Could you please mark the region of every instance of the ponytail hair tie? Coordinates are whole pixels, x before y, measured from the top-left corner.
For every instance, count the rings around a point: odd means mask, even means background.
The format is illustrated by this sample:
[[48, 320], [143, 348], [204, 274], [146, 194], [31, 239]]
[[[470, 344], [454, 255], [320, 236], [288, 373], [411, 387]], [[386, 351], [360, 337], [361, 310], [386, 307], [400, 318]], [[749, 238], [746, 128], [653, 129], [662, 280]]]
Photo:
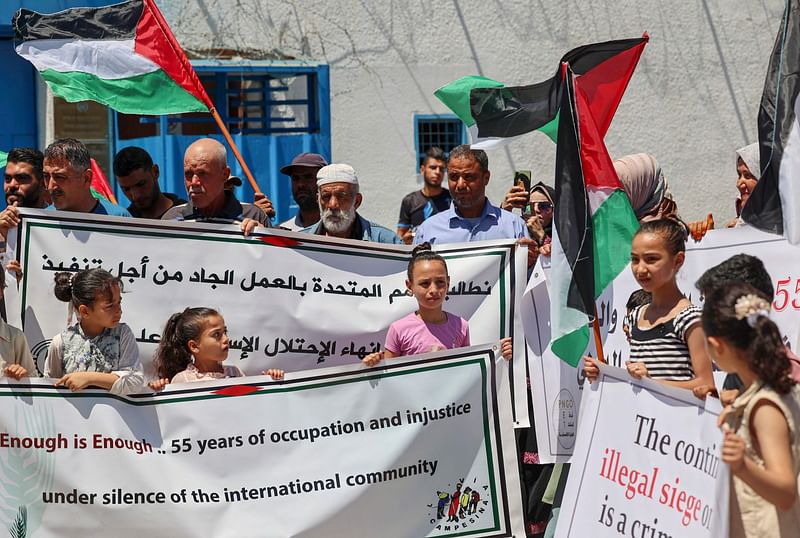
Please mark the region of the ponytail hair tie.
[[770, 303], [757, 295], [751, 294], [747, 294], [738, 298], [734, 306], [735, 316], [737, 320], [745, 320], [750, 327], [754, 329], [759, 317], [770, 317]]

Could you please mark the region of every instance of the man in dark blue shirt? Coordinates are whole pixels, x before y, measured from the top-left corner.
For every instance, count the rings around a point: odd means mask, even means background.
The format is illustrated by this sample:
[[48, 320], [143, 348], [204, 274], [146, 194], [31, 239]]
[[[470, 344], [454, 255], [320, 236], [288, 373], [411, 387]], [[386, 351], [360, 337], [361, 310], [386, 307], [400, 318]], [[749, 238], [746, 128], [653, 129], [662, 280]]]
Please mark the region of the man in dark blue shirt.
[[397, 226], [397, 235], [407, 244], [411, 244], [413, 239], [415, 229], [430, 216], [448, 209], [451, 202], [450, 192], [442, 187], [446, 168], [445, 155], [442, 149], [434, 146], [428, 149], [420, 167], [420, 171], [424, 184], [421, 190], [415, 191], [405, 196], [401, 203], [400, 213]]

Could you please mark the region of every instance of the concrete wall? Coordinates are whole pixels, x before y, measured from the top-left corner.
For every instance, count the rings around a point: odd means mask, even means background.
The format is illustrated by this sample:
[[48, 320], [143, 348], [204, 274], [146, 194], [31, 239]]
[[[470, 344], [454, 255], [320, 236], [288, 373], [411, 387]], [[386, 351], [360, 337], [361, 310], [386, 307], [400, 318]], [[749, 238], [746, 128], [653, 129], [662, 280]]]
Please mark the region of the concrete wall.
[[[697, 219], [712, 211], [719, 224], [734, 215], [735, 148], [757, 140], [756, 119], [767, 63], [783, 10], [783, 0], [318, 0], [163, 0], [162, 9], [184, 47], [196, 51], [213, 48], [233, 48], [265, 57], [296, 57], [325, 61], [331, 65], [333, 159], [352, 164], [361, 178], [365, 201], [362, 214], [393, 228], [402, 196], [420, 185], [415, 173], [413, 114], [448, 112], [432, 94], [436, 88], [463, 75], [480, 74], [512, 85], [534, 83], [552, 76], [563, 53], [576, 46], [597, 41], [640, 36], [644, 30], [652, 36], [605, 141], [612, 156], [648, 151], [658, 157], [685, 219]], [[510, 184], [513, 169], [532, 169], [535, 178], [552, 184], [556, 147], [541, 134], [535, 133], [489, 155], [492, 178], [488, 195], [497, 204]]]

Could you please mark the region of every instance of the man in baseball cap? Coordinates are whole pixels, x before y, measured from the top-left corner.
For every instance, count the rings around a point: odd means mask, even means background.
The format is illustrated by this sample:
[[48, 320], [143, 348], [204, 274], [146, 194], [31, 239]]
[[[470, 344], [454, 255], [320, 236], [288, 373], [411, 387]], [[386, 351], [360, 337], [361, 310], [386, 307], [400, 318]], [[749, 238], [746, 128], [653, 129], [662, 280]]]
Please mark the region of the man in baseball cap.
[[319, 207], [317, 203], [316, 195], [317, 189], [316, 184], [318, 171], [329, 164], [324, 157], [315, 153], [302, 153], [294, 157], [291, 163], [281, 168], [280, 172], [291, 177], [292, 195], [299, 208], [295, 216], [283, 222], [278, 226], [294, 231], [298, 231], [310, 226], [319, 221], [320, 217]]
[[303, 232], [342, 238], [387, 243], [402, 244], [402, 240], [392, 231], [360, 216], [357, 212], [364, 198], [359, 191], [358, 179], [353, 168], [346, 164], [332, 164], [321, 168], [317, 174], [317, 196], [319, 204], [320, 218], [319, 222], [302, 230]]

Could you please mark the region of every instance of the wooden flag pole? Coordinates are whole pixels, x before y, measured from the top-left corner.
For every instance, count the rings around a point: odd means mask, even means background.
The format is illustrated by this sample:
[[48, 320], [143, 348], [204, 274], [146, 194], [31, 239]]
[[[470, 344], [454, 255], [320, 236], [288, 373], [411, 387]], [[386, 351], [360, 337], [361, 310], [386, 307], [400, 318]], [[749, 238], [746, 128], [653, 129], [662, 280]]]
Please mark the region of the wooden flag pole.
[[232, 138], [225, 124], [208, 96], [184, 53], [157, 6], [154, 0], [145, 0], [145, 7], [153, 15], [154, 21], [163, 35], [176, 58], [181, 65], [184, 71], [188, 75], [195, 89], [196, 95], [208, 109], [229, 145], [252, 187], [257, 194], [262, 192], [245, 162], [238, 148]]
[[607, 363], [604, 357], [602, 340], [598, 318], [596, 304], [594, 304], [594, 318], [591, 323], [593, 330], [597, 355], [598, 360], [603, 363]]
[[215, 107], [210, 109], [210, 112], [232, 150], [236, 159], [241, 166], [250, 184], [256, 193], [262, 193], [249, 168], [246, 164], [239, 150], [231, 136], [226, 126]]

